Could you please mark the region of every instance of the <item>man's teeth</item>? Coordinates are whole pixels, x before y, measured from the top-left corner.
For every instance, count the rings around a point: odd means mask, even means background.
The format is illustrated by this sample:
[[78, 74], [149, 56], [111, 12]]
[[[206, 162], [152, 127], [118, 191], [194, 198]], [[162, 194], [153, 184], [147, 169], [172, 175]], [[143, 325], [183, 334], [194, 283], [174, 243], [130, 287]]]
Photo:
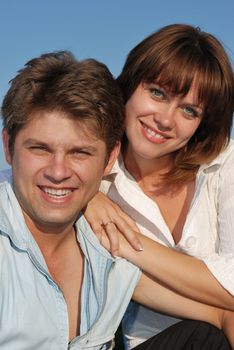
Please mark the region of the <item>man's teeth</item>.
[[59, 189], [47, 188], [43, 188], [44, 192], [45, 192], [51, 197], [52, 197], [56, 198], [61, 197], [59, 198], [64, 197], [68, 195], [72, 192], [72, 190], [66, 189]]
[[159, 139], [163, 139], [165, 138], [161, 135], [160, 135], [152, 130], [152, 129], [146, 127], [145, 129], [148, 134], [153, 137]]

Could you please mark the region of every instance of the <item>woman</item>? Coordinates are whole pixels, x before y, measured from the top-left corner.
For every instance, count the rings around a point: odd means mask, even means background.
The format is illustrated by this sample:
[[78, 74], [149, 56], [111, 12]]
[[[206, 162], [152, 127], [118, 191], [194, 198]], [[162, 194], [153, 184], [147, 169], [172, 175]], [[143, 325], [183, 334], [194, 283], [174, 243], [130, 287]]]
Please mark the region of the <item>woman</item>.
[[[175, 24], [161, 29], [144, 40], [130, 52], [118, 80], [126, 104], [126, 134], [123, 142], [122, 153], [111, 175], [103, 183], [103, 190], [119, 207], [101, 194], [97, 195], [89, 205], [86, 216], [94, 230], [100, 235], [106, 231], [112, 242], [112, 253], [118, 255], [117, 230], [122, 231], [137, 249], [139, 243], [134, 237], [134, 224], [124, 213], [128, 213], [137, 224], [140, 232], [155, 241], [152, 251], [148, 239], [141, 239], [145, 251], [128, 257], [131, 261], [147, 271], [170, 290], [191, 299], [221, 308], [234, 311], [234, 188], [234, 146], [230, 139], [234, 105], [234, 84], [233, 71], [227, 55], [219, 41], [211, 35], [189, 25]], [[123, 328], [127, 348], [132, 348], [155, 334], [159, 333], [178, 321], [178, 319], [155, 312], [133, 303], [129, 307], [123, 321]]]

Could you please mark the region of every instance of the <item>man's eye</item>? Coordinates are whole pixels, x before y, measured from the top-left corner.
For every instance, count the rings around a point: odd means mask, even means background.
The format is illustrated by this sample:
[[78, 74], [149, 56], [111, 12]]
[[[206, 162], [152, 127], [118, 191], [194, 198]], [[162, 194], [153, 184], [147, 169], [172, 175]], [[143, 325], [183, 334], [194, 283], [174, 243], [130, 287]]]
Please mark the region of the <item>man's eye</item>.
[[49, 151], [45, 148], [47, 147], [36, 145], [34, 146], [30, 146], [29, 149], [33, 151], [40, 152], [45, 152]]
[[74, 151], [73, 154], [75, 157], [80, 158], [86, 158], [90, 156], [90, 152], [89, 152], [85, 150], [77, 150], [79, 151]]

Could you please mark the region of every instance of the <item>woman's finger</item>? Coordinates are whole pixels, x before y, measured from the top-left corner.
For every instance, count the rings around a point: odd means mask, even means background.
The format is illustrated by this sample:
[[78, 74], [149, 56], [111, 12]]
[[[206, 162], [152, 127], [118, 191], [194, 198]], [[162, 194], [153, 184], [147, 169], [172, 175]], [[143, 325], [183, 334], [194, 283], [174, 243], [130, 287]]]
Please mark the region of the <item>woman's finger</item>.
[[117, 228], [115, 224], [112, 220], [108, 220], [110, 221], [106, 221], [106, 223], [103, 223], [103, 227], [108, 238], [110, 242], [110, 251], [113, 256], [118, 256], [119, 250], [119, 235], [120, 233]]
[[[139, 232], [140, 232], [135, 223], [135, 225], [131, 225], [127, 220], [126, 222], [126, 218], [122, 219], [121, 221], [120, 218], [116, 224], [117, 227], [119, 232], [124, 235], [124, 236], [129, 243], [135, 250], [140, 251], [143, 249], [139, 238]], [[135, 226], [136, 226], [136, 230], [135, 227]]]

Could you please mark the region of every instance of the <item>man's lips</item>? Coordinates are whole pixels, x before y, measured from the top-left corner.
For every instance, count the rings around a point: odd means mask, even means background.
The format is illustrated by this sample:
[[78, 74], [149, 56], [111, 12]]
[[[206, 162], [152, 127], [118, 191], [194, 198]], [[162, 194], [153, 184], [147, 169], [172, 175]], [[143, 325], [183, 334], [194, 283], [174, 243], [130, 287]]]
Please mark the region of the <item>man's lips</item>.
[[50, 197], [54, 199], [62, 199], [68, 197], [74, 190], [75, 189], [61, 188], [55, 188], [43, 186], [39, 186], [40, 189], [46, 194]]

